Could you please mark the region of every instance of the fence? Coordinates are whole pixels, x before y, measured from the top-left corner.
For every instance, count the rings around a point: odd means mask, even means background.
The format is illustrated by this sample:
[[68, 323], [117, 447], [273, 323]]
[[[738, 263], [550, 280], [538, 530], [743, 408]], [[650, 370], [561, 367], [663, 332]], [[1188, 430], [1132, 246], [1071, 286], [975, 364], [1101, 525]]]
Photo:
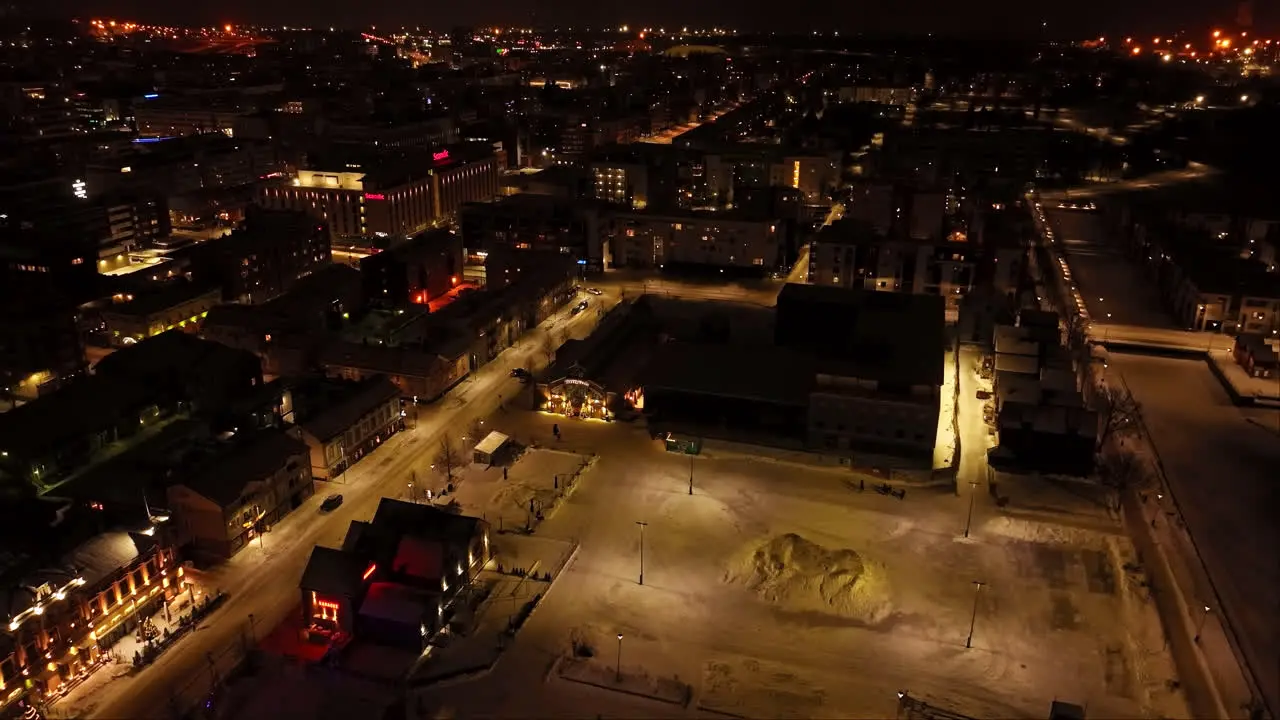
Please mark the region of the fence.
[[169, 700], [169, 717], [175, 720], [210, 720], [221, 717], [218, 700], [227, 684], [252, 669], [252, 635], [256, 629], [246, 620], [239, 637], [219, 650], [207, 652], [205, 666], [195, 672], [184, 681], [176, 682], [171, 689]]

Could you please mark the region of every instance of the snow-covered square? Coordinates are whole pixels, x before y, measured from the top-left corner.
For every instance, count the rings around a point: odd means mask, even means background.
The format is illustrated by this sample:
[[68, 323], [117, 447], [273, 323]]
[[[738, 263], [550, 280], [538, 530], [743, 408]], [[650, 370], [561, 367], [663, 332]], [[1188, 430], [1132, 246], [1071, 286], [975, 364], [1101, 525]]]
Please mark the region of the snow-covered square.
[[[1139, 575], [1125, 571], [1137, 561], [1118, 523], [1018, 516], [979, 501], [969, 539], [963, 536], [969, 502], [951, 492], [907, 487], [904, 499], [861, 490], [850, 472], [755, 459], [713, 459], [670, 454], [637, 425], [580, 422], [514, 411], [492, 419], [496, 429], [535, 438], [557, 421], [573, 450], [599, 455], [587, 481], [537, 531], [537, 535], [578, 541], [579, 550], [491, 674], [470, 683], [422, 689], [408, 703], [425, 717], [711, 717], [890, 717], [898, 710], [897, 692], [974, 717], [1045, 717], [1054, 698], [1088, 706], [1091, 717], [1187, 716], [1153, 606]], [[613, 674], [689, 685], [691, 698], [685, 707], [563, 680], [552, 671], [559, 660], [585, 648], [592, 661]]]

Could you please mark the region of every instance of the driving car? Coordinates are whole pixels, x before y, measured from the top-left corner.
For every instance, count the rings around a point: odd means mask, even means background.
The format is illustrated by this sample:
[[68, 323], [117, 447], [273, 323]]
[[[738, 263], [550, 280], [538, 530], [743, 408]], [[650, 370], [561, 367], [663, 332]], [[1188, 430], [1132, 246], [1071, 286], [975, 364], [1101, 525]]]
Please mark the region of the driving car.
[[343, 502], [343, 495], [335, 493], [327, 496], [322, 502], [320, 508], [322, 511], [329, 512], [339, 507]]

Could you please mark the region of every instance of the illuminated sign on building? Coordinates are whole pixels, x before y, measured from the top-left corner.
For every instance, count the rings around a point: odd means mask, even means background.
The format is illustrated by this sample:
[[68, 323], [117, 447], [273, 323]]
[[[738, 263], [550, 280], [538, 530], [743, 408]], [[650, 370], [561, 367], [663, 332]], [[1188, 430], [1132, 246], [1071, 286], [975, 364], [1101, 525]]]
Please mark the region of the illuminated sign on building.
[[73, 192], [76, 198], [87, 199], [87, 186], [84, 180], [78, 179], [73, 182]]
[[441, 162], [445, 161], [449, 159], [450, 155], [448, 150], [443, 150], [439, 152], [433, 153], [433, 161], [437, 162]]
[[379, 193], [367, 193], [363, 196], [365, 200], [374, 200], [381, 201], [386, 199], [385, 194]]

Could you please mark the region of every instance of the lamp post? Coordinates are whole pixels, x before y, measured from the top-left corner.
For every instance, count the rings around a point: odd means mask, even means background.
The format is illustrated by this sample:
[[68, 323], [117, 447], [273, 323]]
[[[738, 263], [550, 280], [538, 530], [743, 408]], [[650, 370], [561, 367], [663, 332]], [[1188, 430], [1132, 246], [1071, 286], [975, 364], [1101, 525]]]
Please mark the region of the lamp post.
[[1194, 642], [1199, 643], [1203, 629], [1208, 616], [1211, 611], [1211, 607], [1208, 605], [1203, 605], [1203, 612], [1198, 621], [1194, 638]]
[[693, 494], [693, 486], [694, 464], [694, 458], [691, 454], [689, 457], [689, 474], [688, 493], [691, 497]]
[[623, 634], [619, 632], [617, 635], [618, 645], [616, 671], [616, 681], [620, 683], [622, 678], [621, 673], [621, 661]]
[[978, 606], [978, 599], [982, 588], [986, 582], [976, 580], [971, 582], [975, 587], [975, 592], [973, 608], [971, 616], [971, 622], [968, 635], [965, 646], [967, 649], [972, 647], [972, 640], [974, 632], [974, 628], [976, 623], [976, 614]]
[[975, 500], [976, 490], [979, 484], [975, 481], [970, 481], [969, 484], [971, 489], [969, 506], [965, 529], [964, 532], [964, 537], [968, 538], [970, 534], [971, 524]]
[[1110, 321], [1112, 317], [1112, 313], [1108, 312], [1106, 315], [1108, 321], [1106, 327], [1104, 331], [1104, 344], [1108, 342], [1109, 338], [1109, 333], [1111, 324]]
[[410, 501], [416, 504], [416, 496], [414, 492], [414, 482], [410, 482], [407, 484], [410, 496]]
[[644, 585], [644, 531], [648, 523], [641, 521], [636, 521], [636, 523], [640, 528], [640, 560], [639, 585]]

